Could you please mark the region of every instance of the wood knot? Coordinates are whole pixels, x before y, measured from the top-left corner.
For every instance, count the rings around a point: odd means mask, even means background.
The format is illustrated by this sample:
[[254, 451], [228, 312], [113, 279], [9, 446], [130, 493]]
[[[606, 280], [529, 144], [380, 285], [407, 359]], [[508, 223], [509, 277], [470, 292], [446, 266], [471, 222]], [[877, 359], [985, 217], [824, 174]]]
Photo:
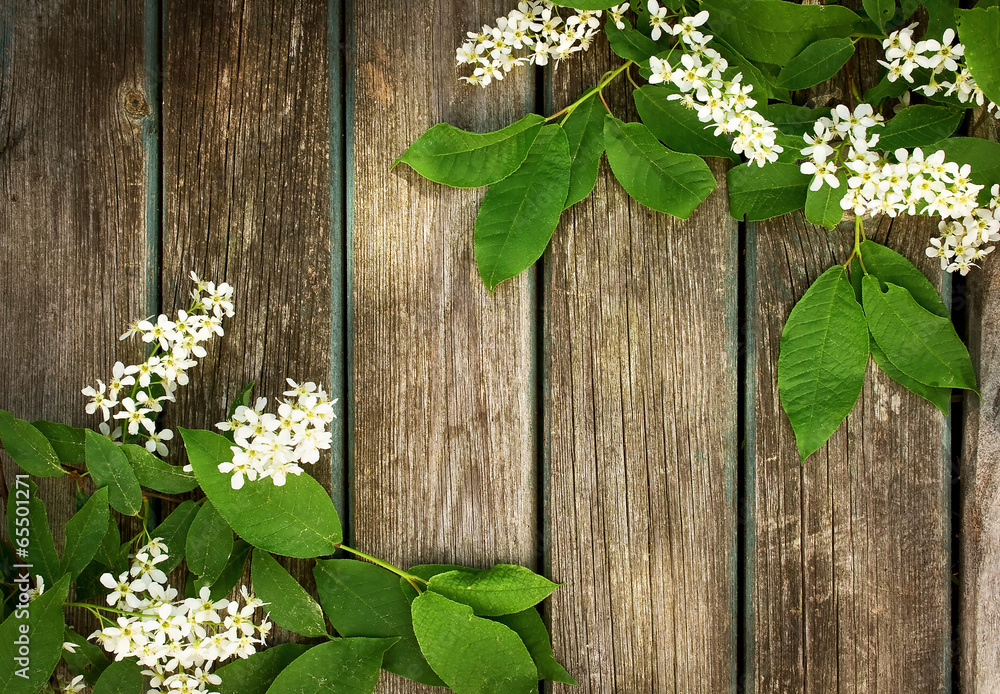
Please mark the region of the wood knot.
[[138, 118], [143, 117], [149, 113], [149, 107], [142, 92], [138, 90], [130, 90], [125, 94], [124, 101], [124, 106], [126, 113], [130, 116]]

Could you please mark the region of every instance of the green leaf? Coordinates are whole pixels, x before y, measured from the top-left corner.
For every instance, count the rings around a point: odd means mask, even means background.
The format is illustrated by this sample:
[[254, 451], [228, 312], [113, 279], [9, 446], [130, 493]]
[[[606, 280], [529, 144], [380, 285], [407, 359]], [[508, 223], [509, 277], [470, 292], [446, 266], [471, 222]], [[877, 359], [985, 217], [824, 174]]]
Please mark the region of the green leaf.
[[888, 358], [872, 337], [870, 343], [870, 349], [873, 359], [878, 367], [888, 376], [907, 389], [930, 402], [945, 415], [948, 415], [951, 399], [951, 388], [938, 388], [925, 385], [911, 378], [898, 369]]
[[800, 138], [801, 143], [798, 149], [803, 148], [806, 143], [801, 140], [801, 136], [807, 133], [812, 134], [815, 123], [820, 117], [830, 117], [830, 108], [811, 108], [789, 104], [776, 103], [767, 106], [765, 114], [779, 129], [783, 133]]
[[351, 637], [399, 637], [398, 641], [384, 654], [383, 667], [387, 670], [424, 684], [442, 686], [443, 682], [431, 669], [424, 658], [413, 631], [410, 604], [400, 587], [399, 580], [396, 575], [366, 562], [336, 559], [317, 561], [314, 571], [318, 594], [331, 623], [340, 635]]
[[[76, 644], [77, 648], [72, 653], [64, 649], [62, 655], [67, 664], [75, 674], [84, 675], [86, 681], [91, 684], [96, 682], [101, 673], [109, 666], [111, 662], [103, 650], [70, 628], [65, 629], [64, 641]], [[77, 593], [76, 600], [80, 599]]]
[[551, 125], [543, 127], [535, 139], [522, 165], [508, 177], [492, 185], [484, 197], [475, 222], [475, 253], [479, 273], [490, 292], [502, 281], [515, 276], [533, 264], [543, 253], [559, 220], [566, 201], [570, 183], [571, 163], [567, 136], [559, 125]]
[[65, 532], [66, 543], [61, 565], [61, 574], [69, 573], [72, 578], [76, 578], [95, 556], [108, 530], [111, 517], [108, 506], [108, 491], [103, 487], [93, 494], [85, 506], [66, 523]]
[[822, 39], [809, 44], [784, 67], [780, 71], [777, 81], [778, 86], [792, 90], [805, 89], [820, 83], [836, 75], [854, 54], [855, 50], [853, 41], [847, 37]]
[[35, 483], [23, 478], [15, 478], [14, 483], [10, 485], [7, 515], [9, 538], [17, 551], [27, 550], [27, 563], [33, 565], [29, 572], [33, 581], [36, 574], [42, 576], [46, 586], [52, 585], [62, 574], [59, 559], [43, 502], [37, 497], [38, 488]]
[[564, 207], [568, 208], [587, 197], [592, 191], [596, 183], [601, 157], [604, 151], [604, 116], [606, 109], [599, 99], [591, 98], [579, 105], [561, 125], [567, 136], [571, 161], [569, 192]]
[[742, 84], [754, 86], [751, 94], [759, 103], [760, 108], [766, 103], [767, 98], [789, 101], [789, 95], [787, 91], [774, 86], [774, 79], [769, 78], [759, 67], [751, 62], [738, 51], [720, 37], [715, 36], [709, 45], [720, 53], [720, 55], [728, 61], [729, 67], [725, 75], [728, 79], [733, 79], [737, 72], [742, 74]]
[[904, 79], [899, 79], [893, 82], [889, 80], [887, 76], [883, 75], [879, 82], [873, 87], [866, 91], [863, 96], [863, 101], [875, 105], [887, 99], [898, 98], [909, 90], [909, 83]]
[[630, 196], [651, 209], [686, 219], [694, 210], [716, 187], [715, 178], [705, 162], [696, 155], [674, 152], [663, 146], [643, 123], [625, 123], [609, 115], [605, 119], [605, 143], [608, 161], [617, 179]]
[[32, 425], [46, 437], [52, 446], [59, 460], [64, 463], [83, 464], [85, 460], [85, 429], [68, 426], [64, 424], [45, 421], [35, 421]]
[[824, 272], [812, 285], [791, 311], [781, 337], [778, 364], [778, 386], [782, 407], [788, 416], [795, 434], [800, 457], [803, 461], [825, 443], [851, 411], [863, 388], [868, 357], [868, 335], [864, 316], [843, 268], [838, 265]]
[[95, 560], [84, 568], [74, 581], [74, 598], [78, 601], [86, 601], [95, 598], [104, 600], [108, 593], [108, 589], [100, 583], [100, 577], [105, 573], [111, 573], [116, 576], [128, 570], [127, 562], [124, 566], [120, 564], [117, 571]]
[[748, 221], [757, 221], [772, 218], [801, 208], [805, 205], [811, 177], [801, 172], [798, 165], [774, 163], [761, 168], [755, 165], [744, 164], [730, 169], [727, 174], [729, 193], [730, 211], [733, 218], [740, 219], [745, 215]]
[[80, 511], [89, 499], [91, 495], [88, 494], [81, 489], [78, 488], [74, 496], [74, 514]]
[[888, 121], [880, 133], [878, 148], [888, 152], [901, 148], [923, 147], [937, 142], [950, 136], [960, 125], [964, 116], [964, 111], [944, 107], [920, 104], [905, 108]]
[[493, 620], [505, 625], [517, 633], [528, 650], [537, 668], [539, 679], [545, 679], [577, 686], [577, 682], [554, 657], [548, 632], [537, 610], [532, 607], [524, 611], [513, 614], [494, 617]]
[[110, 506], [124, 515], [138, 516], [142, 508], [142, 492], [138, 481], [125, 455], [117, 445], [107, 438], [93, 431], [87, 430], [85, 443], [87, 467], [95, 484], [99, 487], [108, 487]]
[[978, 86], [982, 89], [988, 99], [996, 103], [1000, 102], [1000, 55], [997, 50], [1000, 45], [1000, 8], [991, 7], [955, 11], [958, 21], [958, 32], [961, 43], [965, 45], [965, 61]]
[[215, 687], [220, 694], [264, 694], [278, 675], [292, 662], [308, 650], [307, 645], [287, 643], [269, 647], [245, 659], [238, 659], [214, 672], [223, 680], [221, 684]]
[[182, 494], [194, 490], [198, 485], [197, 479], [192, 473], [184, 472], [181, 466], [171, 465], [149, 452], [146, 448], [132, 444], [126, 444], [120, 447], [132, 466], [134, 473], [141, 486], [168, 494]]
[[186, 542], [189, 530], [195, 518], [200, 511], [200, 507], [192, 500], [187, 500], [182, 503], [156, 527], [151, 531], [152, 537], [160, 537], [167, 546], [169, 559], [158, 566], [164, 573], [168, 573], [178, 566], [185, 556]]
[[887, 289], [883, 292], [878, 279], [868, 274], [862, 281], [864, 310], [871, 334], [888, 359], [907, 376], [926, 385], [944, 388], [961, 388], [976, 390], [976, 379], [969, 354], [949, 319], [934, 314], [919, 305], [906, 289], [891, 283], [885, 283]]
[[896, 7], [895, 0], [863, 0], [863, 6], [867, 15], [877, 26], [880, 30], [884, 30], [886, 22], [893, 17]]
[[62, 646], [65, 628], [62, 607], [67, 597], [69, 588], [69, 578], [65, 577], [26, 606], [17, 607], [0, 626], [0, 642], [3, 646], [0, 650], [0, 694], [37, 694], [46, 683], [62, 657]]
[[699, 7], [711, 13], [710, 24], [714, 32], [751, 60], [785, 66], [808, 45], [822, 39], [849, 37], [862, 23], [859, 16], [845, 7], [834, 5], [804, 5], [778, 0], [702, 0]]
[[714, 156], [739, 161], [739, 157], [732, 152], [727, 138], [714, 136], [711, 130], [705, 128], [707, 124], [700, 121], [696, 112], [687, 108], [678, 100], [672, 100], [668, 98], [673, 90], [658, 86], [647, 85], [633, 91], [633, 96], [639, 116], [653, 135], [672, 150], [705, 156]]
[[509, 628], [494, 621], [475, 616], [471, 607], [450, 600], [432, 591], [426, 591], [413, 601], [412, 610], [414, 630], [422, 651], [433, 669], [456, 694], [538, 694], [537, 669], [526, 647], [517, 634]]
[[832, 230], [840, 223], [843, 217], [844, 211], [840, 204], [847, 189], [847, 176], [842, 170], [837, 176], [840, 183], [839, 188], [833, 188], [828, 184], [824, 182], [818, 190], [807, 190], [806, 201], [804, 208], [806, 219], [810, 222]]
[[26, 421], [13, 417], [11, 413], [0, 409], [0, 442], [17, 464], [27, 473], [41, 477], [56, 477], [66, 474], [61, 465], [53, 447], [43, 433]]
[[322, 610], [319, 605], [309, 594], [269, 553], [258, 550], [253, 553], [251, 564], [251, 575], [253, 588], [259, 598], [269, 603], [270, 618], [280, 626], [302, 635], [312, 637], [321, 637], [327, 634]]
[[417, 140], [393, 164], [406, 163], [423, 176], [433, 181], [454, 187], [477, 187], [494, 184], [512, 174], [523, 162], [535, 137], [539, 134], [544, 118], [536, 114], [530, 114], [502, 130], [482, 134], [465, 131], [445, 123], [436, 124]]
[[188, 568], [209, 584], [216, 580], [224, 569], [233, 548], [233, 530], [219, 512], [210, 500], [205, 502], [190, 526], [186, 542], [186, 553]]
[[526, 568], [514, 565], [500, 564], [482, 572], [453, 571], [439, 574], [430, 579], [428, 588], [453, 600], [471, 606], [476, 614], [482, 616], [496, 616], [520, 612], [541, 602], [556, 589], [558, 585]]
[[626, 60], [631, 60], [640, 63], [648, 60], [650, 56], [656, 55], [666, 47], [657, 44], [649, 37], [632, 28], [628, 20], [622, 20], [625, 25], [624, 29], [618, 29], [614, 21], [605, 21], [604, 28], [611, 48], [618, 56]]
[[143, 678], [140, 667], [135, 658], [129, 658], [111, 663], [102, 673], [94, 686], [92, 694], [143, 694]]
[[196, 582], [199, 589], [203, 585], [207, 585], [210, 589], [210, 597], [213, 601], [218, 600], [229, 595], [241, 580], [245, 572], [246, 563], [251, 551], [251, 545], [238, 537], [234, 542], [233, 549], [225, 566], [217, 579], [210, 584], [200, 581]]
[[191, 464], [204, 492], [236, 533], [255, 547], [280, 555], [301, 558], [309, 558], [333, 553], [342, 539], [341, 525], [330, 496], [317, 481], [307, 474], [288, 476], [285, 486], [277, 487], [269, 479], [245, 484], [239, 491], [231, 488], [230, 475], [218, 472], [218, 464], [232, 460], [230, 442], [213, 432], [181, 429]]
[[[442, 573], [453, 571], [462, 571], [476, 573], [480, 570], [460, 565], [446, 564], [426, 564], [424, 565], [416, 565], [407, 569], [407, 573], [429, 582], [432, 577]], [[409, 605], [414, 601], [419, 594], [414, 588], [406, 579], [400, 578], [399, 585]]]
[[109, 513], [107, 528], [95, 554], [94, 560], [109, 568], [114, 568], [114, 564], [118, 558], [121, 540], [116, 518]]
[[372, 694], [377, 684], [383, 655], [396, 639], [338, 638], [313, 647], [297, 658], [277, 676], [267, 691], [272, 694]]
[[[861, 243], [860, 254], [866, 271], [885, 283], [891, 283], [902, 287], [908, 291], [920, 306], [934, 314], [946, 318], [950, 318], [950, 311], [940, 297], [937, 290], [921, 271], [903, 256], [889, 248], [868, 240]], [[860, 303], [862, 295], [861, 286], [861, 278], [864, 273], [856, 258], [852, 267], [852, 280]]]
[[310, 647], [303, 644], [286, 643], [269, 647], [245, 659], [238, 659], [215, 671], [222, 680], [221, 684], [215, 687], [220, 694], [263, 694], [268, 691], [275, 678], [293, 662], [308, 651]]
[[945, 29], [956, 27], [956, 11], [959, 5], [958, 0], [923, 0], [922, 4], [928, 12], [927, 30], [923, 38], [942, 38]]

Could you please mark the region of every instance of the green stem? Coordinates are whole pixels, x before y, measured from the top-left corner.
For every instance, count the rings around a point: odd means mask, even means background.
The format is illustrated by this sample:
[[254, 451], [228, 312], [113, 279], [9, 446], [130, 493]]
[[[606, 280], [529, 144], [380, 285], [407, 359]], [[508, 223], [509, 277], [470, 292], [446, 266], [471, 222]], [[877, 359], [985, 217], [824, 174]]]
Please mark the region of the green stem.
[[852, 259], [856, 254], [863, 273], [867, 275], [868, 273], [864, 265], [860, 247], [863, 236], [863, 222], [861, 216], [855, 215], [855, 240], [854, 249], [852, 253]]
[[564, 115], [567, 119], [579, 105], [596, 94], [600, 94], [603, 90], [613, 79], [633, 65], [635, 61], [629, 60], [622, 65], [615, 69], [605, 74], [597, 86], [589, 90], [574, 102], [568, 106], [546, 118], [546, 121], [550, 121]]
[[87, 609], [98, 617], [102, 616], [95, 611], [100, 610], [119, 615], [134, 617], [139, 613], [125, 611], [110, 607], [106, 607], [87, 603], [71, 602], [64, 603], [64, 607], [75, 607]]
[[344, 544], [339, 544], [337, 547], [355, 555], [370, 562], [395, 574], [408, 581], [418, 593], [422, 591], [416, 584], [417, 582], [427, 584], [426, 580], [414, 575], [410, 574], [399, 568], [386, 562]]

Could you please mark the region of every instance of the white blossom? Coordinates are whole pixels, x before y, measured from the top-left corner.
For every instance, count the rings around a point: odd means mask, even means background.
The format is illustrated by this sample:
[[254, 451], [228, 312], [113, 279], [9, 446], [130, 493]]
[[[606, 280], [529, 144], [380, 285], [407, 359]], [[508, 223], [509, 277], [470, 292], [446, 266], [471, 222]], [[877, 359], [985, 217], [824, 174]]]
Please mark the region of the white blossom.
[[330, 400], [327, 394], [313, 382], [297, 383], [291, 379], [286, 379], [290, 389], [284, 392], [286, 399], [279, 403], [277, 415], [264, 411], [268, 401], [263, 398], [258, 399], [253, 409], [242, 405], [236, 409], [231, 419], [217, 424], [216, 428], [233, 433], [232, 460], [218, 464], [219, 471], [230, 475], [232, 489], [241, 489], [247, 481], [255, 482], [269, 477], [275, 486], [283, 486], [289, 474], [301, 474], [303, 470], [300, 464], [315, 464], [319, 459], [321, 451], [330, 449], [333, 436], [327, 428], [335, 417], [333, 406], [338, 400]]
[[615, 23], [616, 27], [620, 30], [625, 29], [624, 16], [625, 12], [629, 9], [630, 3], [626, 2], [612, 7], [608, 11], [609, 19]]
[[[938, 237], [931, 240], [926, 252], [928, 256], [939, 258], [943, 270], [965, 274], [994, 249], [992, 244], [1000, 239], [1000, 222], [996, 217], [996, 203], [1000, 187], [992, 191], [994, 200], [989, 209], [979, 208], [977, 198], [983, 186], [971, 182], [971, 167], [948, 161], [942, 149], [927, 154], [920, 148], [909, 150], [901, 148], [891, 153], [882, 153], [876, 149], [879, 140], [878, 133], [870, 131], [883, 125], [882, 119], [869, 104], [859, 104], [852, 113], [845, 105], [837, 105], [828, 117], [822, 117], [815, 123], [814, 133], [803, 138], [806, 145], [800, 153], [809, 159], [799, 165], [802, 172], [814, 176], [809, 189], [816, 191], [825, 184], [835, 189], [840, 187], [836, 173], [842, 167], [847, 175], [847, 185], [840, 201], [841, 207], [858, 215], [886, 214], [892, 217], [902, 214], [921, 214], [941, 217]], [[903, 32], [889, 50], [904, 52], [917, 46]]]
[[[136, 553], [130, 570], [116, 578], [110, 574], [101, 575], [100, 582], [113, 590], [106, 602], [125, 613], [89, 636], [118, 660], [135, 656], [149, 680], [148, 694], [211, 693], [222, 681], [212, 670], [215, 666], [232, 657], [246, 658], [255, 653], [272, 629], [266, 616], [259, 624], [253, 620], [254, 611], [265, 604], [241, 586], [240, 600], [212, 600], [209, 587], [202, 587], [196, 598], [178, 599], [177, 591], [166, 584], [166, 576], [154, 566], [168, 559], [162, 538], [154, 538]], [[130, 575], [143, 577], [129, 582]]]
[[106, 388], [105, 384], [101, 381], [97, 379], [97, 389], [89, 386], [81, 390], [82, 394], [90, 398], [91, 402], [86, 405], [85, 410], [88, 414], [93, 414], [100, 410], [104, 421], [107, 421], [110, 417], [110, 408], [115, 407], [118, 403], [111, 394], [105, 394]]
[[[129, 436], [143, 437], [146, 450], [159, 455], [167, 455], [168, 450], [164, 442], [172, 439], [173, 433], [168, 430], [157, 432], [155, 421], [164, 401], [174, 401], [176, 389], [189, 383], [189, 373], [207, 353], [203, 346], [214, 337], [223, 335], [222, 319], [234, 314], [232, 299], [234, 289], [228, 284], [202, 280], [192, 271], [191, 278], [195, 285], [189, 310], [179, 310], [173, 320], [164, 314], [133, 322], [120, 339], [129, 339], [137, 336], [152, 349], [145, 360], [137, 364], [126, 365], [120, 361], [115, 362], [108, 386], [98, 379], [97, 386], [84, 388], [81, 392], [91, 400], [85, 408], [88, 414], [101, 413], [103, 421], [99, 426], [100, 432], [115, 442], [126, 442]], [[112, 419], [120, 421], [126, 433], [123, 438], [122, 426], [112, 430], [108, 422]]]
[[950, 28], [945, 30], [940, 41], [932, 38], [919, 41], [914, 40], [913, 33], [918, 24], [913, 24], [893, 32], [883, 42], [886, 60], [877, 61], [887, 69], [887, 79], [893, 83], [901, 78], [915, 85], [914, 71], [919, 68], [931, 71], [926, 82], [913, 88], [929, 98], [942, 91], [947, 96], [956, 95], [960, 102], [985, 107], [1000, 120], [1000, 111], [995, 103], [987, 100], [985, 95], [964, 63], [965, 46], [960, 43], [954, 43], [956, 36], [954, 29]]
[[[557, 64], [575, 53], [587, 50], [600, 26], [602, 11], [586, 10], [574, 11], [564, 19], [559, 13], [561, 8], [546, 0], [530, 0], [519, 4], [505, 16], [496, 19], [495, 26], [485, 25], [477, 32], [467, 32], [466, 39], [456, 50], [456, 63], [472, 67], [472, 74], [459, 77], [462, 81], [484, 87], [501, 79], [518, 65], [547, 65], [551, 59]], [[627, 3], [612, 9], [611, 18], [623, 28], [622, 16], [627, 8]], [[519, 56], [515, 51], [524, 51]]]
[[672, 70], [670, 64], [656, 56], [650, 58], [650, 84], [670, 84], [680, 91], [667, 97], [697, 112], [700, 121], [713, 130], [713, 135], [731, 138], [730, 146], [734, 153], [746, 156], [750, 162], [761, 167], [778, 159], [783, 147], [776, 142], [777, 127], [754, 109], [758, 101], [753, 98], [754, 86], [742, 83], [742, 72], [729, 78], [725, 77], [730, 65], [718, 52], [707, 45], [714, 38], [697, 30], [709, 20], [708, 11], [703, 11], [693, 16], [683, 17], [673, 28], [667, 27], [668, 31], [680, 37], [685, 50]]

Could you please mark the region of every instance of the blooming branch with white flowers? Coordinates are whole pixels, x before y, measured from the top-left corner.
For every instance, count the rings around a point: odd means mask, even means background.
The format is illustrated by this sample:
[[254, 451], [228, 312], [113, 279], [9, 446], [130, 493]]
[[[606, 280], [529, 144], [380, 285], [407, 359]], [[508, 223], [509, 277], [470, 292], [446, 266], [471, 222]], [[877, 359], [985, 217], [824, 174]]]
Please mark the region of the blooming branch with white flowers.
[[[133, 657], [145, 668], [141, 673], [149, 678], [148, 694], [218, 694], [212, 690], [223, 682], [212, 670], [218, 664], [232, 658], [248, 658], [265, 642], [273, 624], [265, 617], [261, 622], [254, 621], [254, 612], [265, 604], [242, 586], [240, 590], [240, 600], [212, 599], [210, 588], [202, 586], [196, 598], [179, 598], [177, 590], [167, 584], [167, 577], [156, 565], [168, 560], [167, 549], [161, 538], [153, 538], [136, 552], [129, 571], [116, 576], [106, 572], [100, 578], [101, 584], [112, 591], [106, 597], [108, 608], [79, 604], [94, 612], [106, 625], [89, 636], [118, 660]], [[105, 615], [114, 612], [114, 620]]]
[[[192, 271], [195, 288], [191, 293], [192, 302], [188, 310], [179, 310], [175, 321], [162, 313], [154, 321], [150, 319], [134, 321], [120, 339], [125, 340], [138, 336], [152, 348], [145, 362], [127, 366], [120, 361], [114, 364], [111, 378], [107, 385], [99, 379], [96, 387], [88, 386], [81, 392], [91, 400], [85, 407], [87, 414], [102, 414], [100, 430], [111, 439], [125, 443], [131, 437], [144, 438], [147, 451], [163, 456], [169, 452], [165, 442], [174, 438], [171, 429], [157, 430], [155, 422], [164, 401], [174, 402], [177, 388], [188, 383], [188, 373], [207, 353], [204, 345], [217, 335], [223, 336], [222, 318], [234, 315], [232, 299], [233, 289], [229, 284], [202, 280]], [[121, 423], [112, 430], [111, 419]]]

